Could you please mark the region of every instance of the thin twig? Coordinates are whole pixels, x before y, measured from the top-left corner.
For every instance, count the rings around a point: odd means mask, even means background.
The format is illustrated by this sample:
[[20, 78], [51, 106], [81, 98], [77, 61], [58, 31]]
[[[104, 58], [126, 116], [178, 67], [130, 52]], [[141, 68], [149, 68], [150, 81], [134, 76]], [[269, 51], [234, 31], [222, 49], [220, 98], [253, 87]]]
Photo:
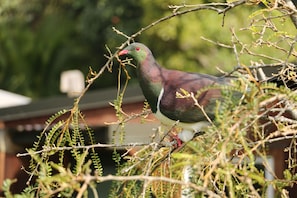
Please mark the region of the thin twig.
[[[30, 156], [53, 151], [60, 151], [78, 149], [84, 149], [88, 150], [94, 148], [126, 148], [140, 146], [145, 146], [154, 144], [156, 143], [138, 143], [120, 144], [105, 144], [97, 143], [99, 144], [86, 145], [82, 146], [82, 145], [75, 146], [71, 146], [57, 147], [44, 146], [43, 149], [38, 151], [26, 153], [19, 153], [15, 156], [20, 157], [24, 157], [30, 155]], [[161, 146], [167, 146], [169, 145], [165, 144], [160, 143]]]
[[83, 175], [78, 177], [77, 176], [77, 181], [85, 181], [85, 180], [102, 182], [111, 181], [131, 181], [136, 180], [152, 182], [158, 181], [159, 182], [163, 181], [164, 182], [181, 185], [187, 187], [189, 187], [199, 192], [203, 192], [210, 196], [211, 197], [218, 198], [222, 197], [205, 187], [198, 186], [195, 184], [191, 182], [183, 182], [183, 181], [170, 178], [161, 176], [160, 177], [156, 176], [137, 175], [131, 176], [117, 176], [111, 175], [103, 176]]

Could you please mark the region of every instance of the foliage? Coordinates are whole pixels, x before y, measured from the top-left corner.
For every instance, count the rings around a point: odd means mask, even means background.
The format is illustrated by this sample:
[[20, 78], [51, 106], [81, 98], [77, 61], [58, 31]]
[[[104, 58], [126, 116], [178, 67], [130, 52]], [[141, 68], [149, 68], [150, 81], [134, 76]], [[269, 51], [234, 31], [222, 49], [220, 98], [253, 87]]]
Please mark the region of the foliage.
[[[258, 85], [246, 80], [245, 76], [238, 76], [240, 80], [235, 82], [232, 87], [220, 87], [225, 92], [223, 102], [217, 103], [216, 119], [203, 135], [198, 137], [179, 148], [168, 147], [163, 141], [152, 143], [136, 152], [133, 156], [127, 156], [128, 162], [120, 168], [118, 174], [122, 176], [139, 175], [144, 175], [157, 176], [156, 180], [150, 181], [144, 180], [140, 182], [139, 180], [123, 181], [115, 183], [114, 192], [110, 197], [137, 197], [152, 194], [156, 197], [179, 197], [181, 192], [190, 194], [195, 197], [242, 197], [246, 196], [257, 197], [266, 197], [269, 186], [275, 189], [276, 195], [282, 195], [284, 187], [292, 185], [293, 182], [290, 176], [283, 179], [279, 179], [274, 175], [274, 180], [267, 180], [263, 171], [257, 168], [256, 159], [261, 161], [264, 167], [270, 174], [274, 174], [272, 165], [268, 162], [269, 158], [268, 151], [270, 144], [275, 141], [279, 141], [279, 133], [286, 133], [286, 137], [295, 136], [297, 126], [292, 119], [284, 120], [282, 112], [291, 108], [295, 109], [297, 103], [295, 94], [289, 89], [284, 87], [276, 87], [275, 84], [265, 83]], [[282, 96], [279, 101], [270, 108], [266, 109], [268, 104], [272, 102], [269, 99]], [[278, 116], [270, 117], [270, 122], [264, 121], [263, 117], [269, 117], [270, 111], [279, 111]], [[240, 101], [234, 99], [233, 92], [241, 93], [242, 97]], [[277, 131], [268, 131], [271, 124], [275, 124], [278, 129]], [[295, 156], [289, 156], [289, 161], [295, 161]], [[172, 181], [162, 181], [163, 177], [170, 178]], [[287, 169], [290, 175], [294, 168], [292, 167]], [[186, 172], [190, 172], [189, 178], [186, 178]], [[181, 185], [175, 181], [183, 181]], [[278, 110], [281, 105], [284, 109]], [[189, 182], [194, 185], [189, 187]], [[292, 146], [288, 148], [295, 150]], [[290, 104], [288, 107], [284, 104]], [[291, 141], [295, 142], [295, 138]]]
[[[37, 0], [2, 0], [0, 4], [1, 8], [0, 23], [1, 30], [0, 37], [1, 44], [0, 49], [0, 88], [37, 98], [59, 94], [59, 76], [62, 71], [72, 69], [79, 69], [87, 76], [89, 66], [104, 65], [105, 43], [112, 50], [125, 39], [112, 31], [112, 26], [122, 31], [127, 35], [130, 35], [142, 26], [149, 24], [161, 17], [170, 15], [173, 10], [182, 10], [181, 0], [162, 1], [132, 0], [127, 1], [115, 0], [111, 1], [101, 0], [90, 1], [80, 0], [71, 1], [65, 0], [56, 1], [52, 0], [41, 1]], [[281, 56], [285, 53], [277, 53], [283, 51], [276, 48], [276, 45], [288, 47], [287, 39], [281, 39], [287, 35], [294, 34], [294, 28], [288, 19], [287, 15], [264, 7], [262, 2], [262, 6], [243, 5], [243, 9], [235, 8], [226, 15], [204, 10], [200, 12], [193, 12], [182, 17], [174, 17], [170, 20], [164, 21], [164, 25], [151, 27], [136, 39], [144, 43], [155, 43], [150, 47], [154, 53], [163, 55], [158, 57], [158, 61], [164, 66], [182, 70], [218, 74], [217, 67], [227, 71], [240, 64], [234, 57], [233, 45], [249, 46], [250, 52], [240, 54], [242, 64], [251, 65], [250, 60], [259, 61], [266, 58], [261, 56], [256, 59], [254, 55], [260, 53], [264, 50], [269, 53]], [[92, 88], [99, 88], [111, 86], [116, 86], [117, 75], [114, 71], [104, 75], [93, 83]], [[209, 3], [208, 1], [192, 0], [189, 4]], [[273, 21], [274, 26], [264, 25], [268, 22], [263, 18], [268, 18]], [[261, 43], [261, 38], [274, 39], [269, 42], [274, 45], [268, 43]], [[168, 5], [178, 5], [179, 7], [168, 9]], [[277, 59], [270, 59], [265, 62], [275, 62]], [[229, 34], [233, 31], [237, 32], [236, 35]], [[187, 6], [183, 8], [191, 8], [190, 4]], [[236, 38], [241, 39], [238, 44]], [[249, 29], [254, 32], [250, 35]]]
[[[255, 62], [265, 61], [266, 64], [276, 62], [287, 52], [281, 53], [280, 47], [288, 48], [290, 44], [288, 39], [283, 39], [286, 35], [295, 35], [295, 28], [291, 23], [287, 15], [284, 13], [257, 5], [244, 5], [240, 8], [235, 8], [227, 14], [218, 16], [216, 12], [203, 11], [191, 13], [182, 17], [176, 17], [165, 22], [161, 27], [157, 26], [152, 28], [140, 38], [145, 43], [150, 43], [153, 41], [157, 41], [163, 45], [151, 45], [152, 50], [157, 54], [163, 54], [157, 57], [159, 62], [166, 67], [187, 71], [192, 71], [218, 74], [217, 67], [225, 70], [229, 70], [238, 65], [242, 64], [249, 65], [253, 64], [251, 60]], [[181, 10], [184, 8], [191, 8], [194, 4], [209, 3], [209, 1], [196, 0], [184, 5], [179, 5], [180, 1], [173, 0], [165, 3], [164, 1], [155, 1], [145, 7], [144, 20], [146, 24], [159, 17], [168, 15], [175, 10]], [[236, 58], [233, 49], [234, 44], [238, 46], [238, 54], [240, 57], [240, 62]], [[267, 54], [273, 54], [277, 57], [271, 58], [260, 56], [263, 51]], [[148, 13], [156, 12], [156, 6], [161, 14], [157, 16]], [[178, 6], [167, 9], [168, 5], [178, 5]], [[263, 38], [266, 42], [261, 42]], [[250, 50], [245, 53], [244, 50]], [[272, 25], [266, 25], [271, 23]]]
[[[88, 181], [83, 182], [83, 175], [94, 174], [100, 176], [102, 175], [102, 168], [100, 159], [98, 155], [95, 151], [94, 147], [87, 147], [85, 142], [89, 142], [91, 145], [95, 145], [95, 143], [92, 130], [86, 125], [83, 114], [79, 111], [77, 102], [75, 103], [73, 109], [71, 111], [61, 110], [47, 120], [47, 126], [38, 138], [38, 141], [34, 143], [34, 147], [26, 150], [31, 157], [30, 170], [30, 178], [27, 184], [34, 183], [36, 184], [24, 189], [27, 191], [34, 197], [50, 197], [54, 196], [71, 197], [71, 195], [75, 194], [79, 197], [83, 195], [87, 196], [87, 188], [94, 188], [95, 184], [95, 181]], [[68, 164], [67, 159], [64, 157], [67, 150], [70, 150], [74, 163], [72, 164]], [[54, 154], [59, 156], [58, 163], [55, 163], [52, 158]], [[11, 184], [8, 180], [6, 190], [8, 190]], [[61, 119], [64, 115], [69, 117], [65, 120]], [[84, 138], [84, 134], [87, 134], [88, 139]], [[22, 194], [25, 198], [28, 195]], [[31, 181], [32, 179], [36, 180], [35, 182]]]
[[[1, 27], [0, 40], [1, 44], [0, 49], [0, 88], [29, 96], [34, 98], [55, 95], [59, 93], [59, 79], [61, 71], [72, 69], [78, 69], [87, 74], [90, 65], [103, 65], [105, 60], [102, 55], [105, 51], [104, 43], [113, 48], [124, 39], [112, 32], [111, 26], [117, 26], [120, 28], [125, 25], [127, 33], [131, 33], [140, 26], [138, 19], [141, 15], [141, 8], [136, 0], [129, 0], [122, 4], [120, 0], [109, 1], [103, 0], [89, 1], [81, 0], [70, 1], [66, 0], [47, 0], [43, 1], [35, 0], [4, 0], [0, 2], [0, 29]], [[111, 86], [115, 86], [117, 75], [112, 73], [105, 75], [94, 83], [94, 87], [99, 88]]]
[[[61, 196], [68, 197], [76, 195], [77, 197], [88, 196], [88, 188], [92, 189], [94, 196], [98, 196], [94, 184], [109, 181], [115, 181], [110, 197], [180, 197], [183, 193], [185, 196], [206, 197], [266, 197], [267, 189], [272, 187], [277, 196], [288, 197], [287, 187], [296, 184], [296, 112], [297, 106], [295, 65], [291, 62], [296, 57], [294, 28], [285, 29], [282, 22], [286, 22], [285, 26], [296, 26], [296, 11], [283, 1], [273, 5], [265, 1], [240, 1], [182, 4], [171, 5], [171, 12], [164, 11], [166, 4], [157, 1], [160, 10], [168, 14], [154, 22], [148, 19], [147, 25], [137, 32], [129, 36], [114, 27], [114, 31], [127, 39], [119, 48], [120, 49], [139, 36], [145, 41], [145, 32], [156, 42], [165, 39], [174, 46], [171, 41], [176, 38], [180, 43], [175, 50], [180, 49], [187, 54], [187, 58], [191, 60], [196, 47], [191, 45], [192, 35], [177, 30], [187, 28], [194, 34], [198, 29], [213, 29], [208, 25], [193, 27], [192, 23], [199, 19], [199, 15], [205, 14], [205, 22], [209, 24], [211, 18], [221, 17], [225, 25], [232, 22], [239, 12], [244, 14], [242, 26], [230, 29], [228, 36], [217, 39], [211, 38], [205, 41], [218, 46], [237, 66], [229, 73], [224, 72], [225, 75], [231, 75], [236, 77], [231, 86], [220, 86], [224, 99], [217, 102], [215, 120], [211, 121], [209, 127], [205, 129], [205, 133], [177, 148], [170, 138], [182, 129], [175, 127], [158, 130], [151, 144], [143, 145], [132, 155], [118, 155], [116, 148], [125, 146], [131, 151], [136, 145], [109, 144], [111, 145], [97, 144], [93, 141], [92, 130], [88, 127], [79, 108], [80, 100], [93, 83], [100, 79], [106, 70], [117, 73], [119, 79], [123, 74], [127, 76], [123, 86], [119, 80], [119, 87], [123, 87], [113, 105], [119, 120], [119, 131], [124, 132], [125, 123], [137, 116], [128, 115], [123, 112], [122, 105], [125, 89], [130, 78], [127, 68], [131, 64], [130, 60], [120, 60], [117, 55], [118, 49], [113, 54], [108, 47], [107, 62], [96, 72], [91, 70], [87, 79], [88, 84], [82, 95], [77, 98], [71, 110], [63, 110], [49, 118], [47, 125], [33, 149], [28, 149], [26, 153], [18, 156], [31, 155], [30, 185], [19, 196], [34, 195], [40, 197]], [[283, 150], [288, 153], [288, 167], [281, 176], [275, 174], [269, 162], [269, 148], [274, 142], [291, 141]], [[102, 169], [100, 160], [93, 149], [97, 147], [111, 147], [115, 148], [113, 157], [118, 166], [117, 175], [102, 176]], [[74, 163], [70, 166], [64, 165], [64, 153], [70, 149]], [[183, 91], [177, 95], [194, 100], [199, 108], [203, 109], [197, 102], [195, 95], [200, 93], [189, 93]], [[279, 67], [274, 76], [265, 76], [262, 71], [268, 67]], [[273, 179], [268, 180], [263, 171], [259, 170], [256, 163], [259, 159], [266, 170], [271, 174]], [[6, 181], [5, 186], [6, 194], [10, 197], [9, 188], [12, 181]], [[59, 154], [59, 163], [54, 163], [50, 158], [55, 154]], [[82, 130], [86, 131], [90, 140], [90, 145], [86, 143]], [[173, 60], [166, 61], [167, 55], [163, 47], [164, 59], [160, 62], [168, 64]], [[138, 116], [147, 115], [147, 107], [145, 103], [143, 113]], [[115, 71], [114, 62], [119, 62], [120, 68]], [[154, 7], [147, 6], [143, 8], [147, 12]], [[127, 159], [126, 163], [120, 164], [122, 158]], [[210, 31], [215, 36], [219, 30]], [[92, 171], [92, 164], [97, 171]], [[205, 49], [205, 54], [211, 53]], [[227, 51], [232, 52], [231, 57]], [[31, 181], [34, 176], [36, 181]]]

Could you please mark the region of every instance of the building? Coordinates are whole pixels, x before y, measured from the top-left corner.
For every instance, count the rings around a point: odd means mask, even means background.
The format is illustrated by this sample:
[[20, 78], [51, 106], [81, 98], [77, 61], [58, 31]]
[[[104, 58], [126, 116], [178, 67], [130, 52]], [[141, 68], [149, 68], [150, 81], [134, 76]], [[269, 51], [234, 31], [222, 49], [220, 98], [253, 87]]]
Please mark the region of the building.
[[[34, 101], [28, 104], [12, 107], [0, 109], [0, 183], [7, 178], [17, 178], [18, 182], [12, 188], [12, 192], [19, 192], [25, 187], [28, 176], [21, 168], [28, 165], [29, 159], [25, 157], [16, 158], [16, 153], [20, 153], [25, 152], [25, 148], [31, 147], [37, 136], [43, 129], [45, 125], [45, 121], [52, 115], [62, 109], [70, 109], [73, 105], [75, 99], [64, 96], [49, 98], [38, 101]], [[80, 108], [84, 115], [88, 125], [93, 129], [97, 140], [102, 143], [109, 143], [115, 126], [106, 124], [106, 122], [111, 123], [117, 121], [114, 108], [109, 104], [117, 98], [117, 89], [112, 88], [98, 91], [89, 91], [82, 99], [80, 103]], [[142, 125], [139, 119], [132, 119], [127, 126], [126, 143], [132, 143], [139, 142], [148, 143], [150, 140], [150, 136], [155, 132], [152, 130], [160, 124], [150, 115], [147, 122]], [[272, 143], [269, 147], [270, 163], [274, 170], [276, 176], [283, 179], [283, 172], [288, 165], [286, 161], [288, 154], [284, 152], [284, 148], [290, 144], [291, 140], [285, 140]], [[123, 110], [129, 114], [136, 114], [142, 112], [144, 102], [144, 98], [140, 89], [138, 86], [131, 86], [126, 90], [123, 103]], [[100, 157], [105, 168], [104, 174], [114, 173], [114, 165], [111, 159], [111, 150], [106, 149], [101, 152]], [[297, 194], [296, 184], [290, 191]], [[104, 185], [101, 190], [108, 189]], [[261, 164], [261, 159], [257, 163]], [[271, 175], [267, 174], [268, 179]], [[273, 191], [269, 194], [273, 195]]]
[[[29, 159], [25, 157], [16, 158], [16, 154], [25, 152], [25, 148], [30, 148], [36, 140], [36, 136], [43, 130], [46, 120], [52, 115], [62, 109], [70, 109], [73, 105], [75, 99], [64, 96], [60, 96], [31, 102], [29, 104], [0, 109], [0, 181], [1, 185], [6, 178], [17, 178], [18, 182], [12, 186], [12, 191], [18, 193], [25, 187], [28, 176], [22, 169], [21, 171], [22, 166], [28, 167]], [[113, 88], [99, 91], [90, 91], [85, 95], [80, 103], [80, 109], [85, 116], [88, 126], [93, 129], [96, 140], [101, 143], [110, 143], [112, 138], [112, 132], [117, 125], [109, 125], [105, 123], [117, 122], [114, 109], [109, 103], [114, 101], [117, 96], [117, 89]], [[158, 125], [158, 122], [151, 116], [152, 121], [141, 125], [139, 119], [131, 120], [127, 128], [127, 132], [125, 141], [128, 143], [138, 142], [149, 143], [149, 135], [153, 133], [153, 127]], [[140, 89], [137, 85], [127, 88], [123, 103], [123, 110], [127, 113], [142, 113], [144, 98]], [[112, 149], [102, 151], [100, 158], [104, 167], [104, 174], [114, 173], [114, 165], [111, 156]], [[107, 189], [103, 187], [102, 190]]]

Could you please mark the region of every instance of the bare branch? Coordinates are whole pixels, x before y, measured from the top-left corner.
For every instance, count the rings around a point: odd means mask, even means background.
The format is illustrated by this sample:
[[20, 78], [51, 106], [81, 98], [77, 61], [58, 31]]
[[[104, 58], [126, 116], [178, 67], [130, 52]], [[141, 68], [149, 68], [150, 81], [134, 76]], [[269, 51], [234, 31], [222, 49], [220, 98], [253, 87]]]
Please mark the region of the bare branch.
[[152, 182], [157, 181], [161, 181], [179, 185], [191, 188], [197, 191], [197, 192], [201, 192], [205, 193], [209, 196], [214, 198], [218, 198], [222, 197], [207, 188], [199, 186], [191, 182], [183, 182], [183, 181], [170, 178], [161, 176], [160, 177], [154, 176], [139, 175], [131, 176], [115, 176], [113, 175], [101, 176], [83, 175], [76, 178], [79, 181], [87, 181], [85, 180], [91, 181], [91, 180], [100, 182], [113, 181], [132, 181], [130, 180], [138, 181], [136, 180], [143, 181]]

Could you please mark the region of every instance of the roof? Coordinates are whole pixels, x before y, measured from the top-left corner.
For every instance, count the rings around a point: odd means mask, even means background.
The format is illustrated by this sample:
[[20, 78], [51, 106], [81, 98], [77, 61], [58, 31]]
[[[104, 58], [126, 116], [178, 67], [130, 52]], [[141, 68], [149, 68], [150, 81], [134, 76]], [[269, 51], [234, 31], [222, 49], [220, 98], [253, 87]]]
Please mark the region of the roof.
[[[30, 104], [12, 107], [0, 109], [0, 121], [10, 121], [22, 119], [26, 118], [42, 116], [52, 114], [57, 112], [63, 109], [68, 109], [72, 107], [74, 102], [75, 98], [69, 98], [66, 96], [58, 96], [31, 102]], [[85, 110], [95, 108], [101, 108], [109, 106], [109, 102], [115, 101], [117, 94], [117, 88], [110, 88], [108, 89], [99, 90], [93, 91], [89, 91], [85, 94], [80, 102], [80, 109]], [[139, 86], [128, 86], [125, 92], [124, 99], [124, 104], [130, 103], [139, 102], [144, 100], [144, 97]]]
[[14, 93], [3, 90], [0, 89], [0, 99], [1, 97], [0, 105], [0, 109], [14, 106], [23, 105], [27, 104], [31, 102], [31, 99], [28, 97]]

